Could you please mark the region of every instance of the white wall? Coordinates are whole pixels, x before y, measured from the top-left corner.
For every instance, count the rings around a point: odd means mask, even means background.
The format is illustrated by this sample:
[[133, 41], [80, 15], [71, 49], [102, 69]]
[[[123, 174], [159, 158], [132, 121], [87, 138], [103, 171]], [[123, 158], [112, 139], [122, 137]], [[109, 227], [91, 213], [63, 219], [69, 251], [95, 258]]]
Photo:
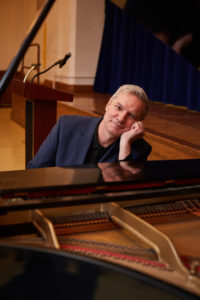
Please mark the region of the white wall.
[[63, 68], [56, 67], [46, 74], [45, 76], [47, 79], [69, 83], [69, 78], [73, 78], [75, 76], [76, 42], [76, 16], [77, 0], [58, 0], [49, 14], [47, 20], [47, 65], [50, 65], [54, 62], [64, 57], [66, 53], [70, 52], [72, 55]]
[[[63, 68], [54, 70], [46, 75], [47, 78], [53, 80], [63, 82], [69, 84], [89, 84], [93, 84], [97, 66], [104, 24], [104, 0], [59, 0], [54, 7], [54, 9], [50, 12], [47, 23], [47, 37], [48, 61], [51, 63], [57, 59], [62, 58], [66, 53], [70, 52], [72, 55], [71, 57]], [[55, 56], [57, 53], [57, 58]]]
[[23, 41], [36, 13], [36, 1], [20, 0], [0, 0], [0, 39], [1, 43], [0, 52], [0, 70], [6, 70], [10, 63], [18, 52], [20, 46]]
[[[104, 1], [94, 0], [89, 0], [85, 1], [79, 0], [77, 8], [76, 29], [76, 62], [75, 67], [76, 81], [77, 83], [85, 81], [92, 83], [94, 78], [93, 74], [96, 72], [97, 60], [99, 56], [100, 47], [101, 43], [104, 20]], [[88, 60], [87, 58], [91, 58]]]
[[[101, 43], [104, 21], [104, 0], [57, 0], [54, 4], [35, 38], [33, 42], [39, 42], [41, 47], [41, 60], [42, 64], [41, 69], [48, 67], [56, 61], [64, 57], [66, 53], [71, 52], [72, 55], [66, 64], [62, 69], [57, 66], [46, 74], [41, 75], [41, 80], [47, 79], [55, 81], [60, 81], [69, 84], [92, 85], [94, 81]], [[38, 0], [0, 0], [0, 31], [1, 45], [0, 52], [0, 70], [6, 70], [14, 56], [17, 52], [29, 29], [36, 16], [37, 12], [36, 6]], [[36, 48], [31, 48], [27, 52], [25, 59], [26, 66], [36, 62]]]

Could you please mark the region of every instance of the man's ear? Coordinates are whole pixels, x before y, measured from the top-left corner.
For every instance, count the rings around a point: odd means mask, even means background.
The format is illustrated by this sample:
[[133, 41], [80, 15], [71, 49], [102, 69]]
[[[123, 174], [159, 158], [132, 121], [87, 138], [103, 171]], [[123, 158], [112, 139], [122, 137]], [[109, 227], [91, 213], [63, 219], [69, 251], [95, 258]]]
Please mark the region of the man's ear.
[[107, 111], [108, 106], [110, 106], [110, 104], [111, 104], [113, 99], [111, 98], [110, 98], [105, 107], [105, 111]]

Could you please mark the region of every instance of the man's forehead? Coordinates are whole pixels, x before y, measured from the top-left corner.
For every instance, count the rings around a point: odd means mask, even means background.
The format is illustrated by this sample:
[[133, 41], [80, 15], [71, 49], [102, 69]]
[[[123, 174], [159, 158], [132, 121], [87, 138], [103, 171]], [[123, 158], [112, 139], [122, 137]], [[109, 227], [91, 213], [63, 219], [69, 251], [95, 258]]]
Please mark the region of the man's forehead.
[[113, 98], [112, 99], [111, 97], [112, 101], [116, 103], [117, 102], [123, 104], [123, 102], [127, 101], [131, 103], [131, 104], [135, 102], [134, 100], [137, 99], [141, 100], [139, 98], [139, 97], [133, 94], [127, 93], [119, 93], [121, 94], [117, 95]]

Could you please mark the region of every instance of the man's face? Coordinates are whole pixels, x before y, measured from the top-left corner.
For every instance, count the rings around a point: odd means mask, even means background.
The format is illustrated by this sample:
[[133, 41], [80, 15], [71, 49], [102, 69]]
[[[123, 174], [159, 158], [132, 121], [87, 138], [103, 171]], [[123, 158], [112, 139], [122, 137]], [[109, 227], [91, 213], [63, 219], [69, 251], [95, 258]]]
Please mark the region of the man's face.
[[103, 121], [104, 123], [104, 130], [106, 130], [109, 135], [115, 137], [113, 138], [117, 138], [120, 137], [123, 132], [126, 131], [130, 130], [132, 125], [136, 122], [142, 120], [143, 113], [146, 107], [146, 104], [136, 96], [128, 93], [122, 93], [117, 96], [117, 97], [113, 99], [111, 98], [107, 104], [106, 107]]

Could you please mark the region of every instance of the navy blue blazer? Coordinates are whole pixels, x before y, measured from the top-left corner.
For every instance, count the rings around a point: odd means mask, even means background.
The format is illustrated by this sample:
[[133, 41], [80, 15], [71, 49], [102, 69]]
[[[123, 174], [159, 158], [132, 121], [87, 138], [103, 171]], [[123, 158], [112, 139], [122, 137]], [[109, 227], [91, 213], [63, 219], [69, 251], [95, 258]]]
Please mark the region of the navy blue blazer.
[[[54, 166], [60, 166], [60, 167], [84, 164], [85, 159], [98, 123], [100, 122], [102, 118], [72, 115], [68, 116], [61, 116], [41, 146], [33, 159], [27, 164], [27, 168], [38, 168]], [[147, 158], [151, 151], [151, 146], [143, 139], [139, 139], [132, 144], [132, 148], [131, 159], [143, 162], [147, 160]], [[99, 162], [114, 162], [118, 161], [119, 145], [119, 140], [114, 143], [104, 155]]]

